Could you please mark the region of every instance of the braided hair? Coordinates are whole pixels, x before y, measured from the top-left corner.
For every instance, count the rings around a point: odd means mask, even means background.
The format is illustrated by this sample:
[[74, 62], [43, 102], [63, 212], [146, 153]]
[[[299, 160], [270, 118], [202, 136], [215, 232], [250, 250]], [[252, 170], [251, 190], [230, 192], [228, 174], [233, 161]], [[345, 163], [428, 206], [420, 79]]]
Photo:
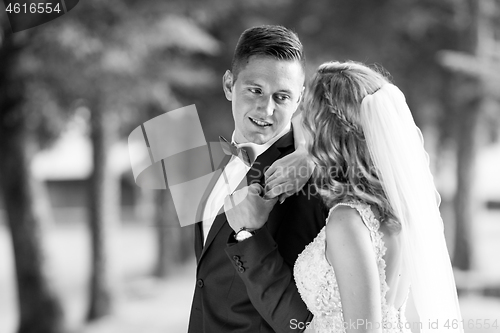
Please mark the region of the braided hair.
[[325, 203], [330, 207], [337, 203], [351, 199], [358, 200], [377, 207], [380, 214], [380, 221], [388, 224], [391, 230], [400, 230], [400, 224], [397, 220], [385, 194], [370, 156], [359, 117], [361, 102], [366, 95], [372, 94], [389, 81], [384, 75], [360, 63], [350, 61], [345, 63], [335, 62], [329, 62], [321, 65], [309, 84], [304, 100], [304, 126], [311, 139], [308, 148], [316, 167], [314, 175], [315, 184]]

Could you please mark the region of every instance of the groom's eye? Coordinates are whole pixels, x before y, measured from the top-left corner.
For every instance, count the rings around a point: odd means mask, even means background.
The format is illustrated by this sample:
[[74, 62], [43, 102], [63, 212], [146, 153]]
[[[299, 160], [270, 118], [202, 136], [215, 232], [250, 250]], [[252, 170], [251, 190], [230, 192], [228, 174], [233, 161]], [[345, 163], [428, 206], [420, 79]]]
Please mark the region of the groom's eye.
[[261, 94], [261, 89], [255, 88], [249, 88], [249, 91], [253, 93], [254, 94]]
[[284, 102], [290, 99], [290, 96], [282, 94], [277, 94], [276, 96], [275, 94], [275, 99], [279, 102]]

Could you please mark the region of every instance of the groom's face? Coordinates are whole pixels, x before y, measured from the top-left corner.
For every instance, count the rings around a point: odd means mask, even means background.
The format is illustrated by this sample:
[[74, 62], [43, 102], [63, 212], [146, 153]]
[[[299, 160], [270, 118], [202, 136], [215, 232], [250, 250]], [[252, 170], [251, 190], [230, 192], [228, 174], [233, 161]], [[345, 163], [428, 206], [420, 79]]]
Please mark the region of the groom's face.
[[304, 73], [300, 63], [296, 61], [285, 61], [263, 56], [251, 56], [246, 65], [237, 73], [237, 78], [228, 70], [224, 76], [223, 85], [226, 98], [232, 102], [232, 110], [235, 123], [235, 141], [239, 143], [252, 142], [258, 144], [264, 144], [282, 131], [291, 121], [292, 116], [298, 107], [304, 90]]

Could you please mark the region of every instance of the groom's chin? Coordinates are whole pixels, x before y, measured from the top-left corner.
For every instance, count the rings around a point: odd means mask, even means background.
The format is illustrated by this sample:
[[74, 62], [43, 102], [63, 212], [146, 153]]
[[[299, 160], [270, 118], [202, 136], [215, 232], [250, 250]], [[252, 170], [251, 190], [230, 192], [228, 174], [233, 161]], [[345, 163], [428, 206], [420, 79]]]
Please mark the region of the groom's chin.
[[259, 135], [254, 135], [251, 140], [248, 141], [251, 142], [255, 144], [261, 145], [266, 143], [273, 137], [269, 136]]

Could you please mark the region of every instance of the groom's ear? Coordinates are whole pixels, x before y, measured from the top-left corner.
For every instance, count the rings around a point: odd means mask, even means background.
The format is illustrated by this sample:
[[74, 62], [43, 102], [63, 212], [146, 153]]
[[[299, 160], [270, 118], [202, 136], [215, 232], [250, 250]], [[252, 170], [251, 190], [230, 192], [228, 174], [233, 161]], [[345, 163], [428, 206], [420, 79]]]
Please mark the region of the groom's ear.
[[227, 100], [231, 101], [232, 99], [233, 79], [233, 75], [231, 71], [229, 70], [227, 70], [223, 76], [223, 89]]
[[305, 86], [303, 86], [302, 90], [298, 98], [297, 103], [297, 107], [293, 113], [294, 117], [295, 115], [300, 113], [299, 109], [301, 109], [301, 104], [304, 94], [305, 90]]
[[305, 85], [304, 87], [303, 85], [302, 90], [299, 97], [298, 103], [301, 103], [302, 99], [304, 95], [305, 89]]
[[297, 109], [299, 109], [300, 105], [300, 104], [302, 101], [304, 94], [305, 90], [305, 86], [304, 85], [297, 101], [298, 106]]

